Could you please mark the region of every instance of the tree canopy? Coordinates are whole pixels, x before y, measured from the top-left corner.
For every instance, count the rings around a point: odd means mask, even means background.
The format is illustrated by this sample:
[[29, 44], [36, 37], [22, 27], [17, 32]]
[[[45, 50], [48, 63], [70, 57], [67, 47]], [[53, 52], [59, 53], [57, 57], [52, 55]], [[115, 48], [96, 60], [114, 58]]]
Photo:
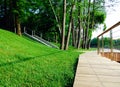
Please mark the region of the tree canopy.
[[62, 48], [60, 49], [67, 50], [69, 46], [70, 45], [71, 45], [79, 49], [80, 48], [85, 48], [83, 49], [89, 48], [92, 34], [92, 31], [96, 29], [99, 25], [100, 24], [104, 23], [104, 22], [106, 15], [105, 9], [104, 6], [104, 0], [1, 0], [0, 3], [0, 27], [14, 32], [15, 30], [19, 36], [20, 34], [21, 36], [21, 32], [23, 32], [23, 28], [26, 27], [26, 28], [31, 30], [35, 30], [36, 33], [42, 34], [42, 38], [55, 42], [59, 42], [60, 43]]

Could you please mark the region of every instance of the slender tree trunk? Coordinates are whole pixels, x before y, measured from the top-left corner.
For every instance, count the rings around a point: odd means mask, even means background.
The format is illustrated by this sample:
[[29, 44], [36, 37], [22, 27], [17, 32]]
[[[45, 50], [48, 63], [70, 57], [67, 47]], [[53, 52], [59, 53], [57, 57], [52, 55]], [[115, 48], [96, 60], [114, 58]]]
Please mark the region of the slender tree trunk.
[[62, 36], [61, 45], [61, 49], [64, 50], [65, 42], [65, 29], [66, 17], [66, 0], [64, 0], [63, 3], [63, 19], [62, 32], [61, 31]]
[[15, 25], [16, 27], [15, 22], [15, 17], [12, 10], [14, 9], [15, 2], [14, 2], [11, 0], [9, 0], [8, 4], [9, 2], [9, 7], [8, 14], [9, 12], [8, 19], [9, 20], [8, 24], [10, 27], [10, 31], [15, 32], [16, 34], [15, 29]]
[[84, 26], [83, 29], [83, 37], [82, 44], [82, 48], [85, 49], [85, 25], [82, 26]]
[[75, 46], [77, 49], [78, 37], [78, 33], [79, 31], [78, 26], [75, 32]]
[[[90, 28], [94, 29], [94, 17], [95, 5], [95, 0], [93, 0], [93, 4], [92, 11], [93, 9], [92, 18], [92, 22], [91, 20], [92, 24], [92, 27]], [[91, 39], [91, 34], [90, 36], [89, 34], [88, 40], [87, 49], [91, 48], [90, 47]], [[91, 32], [88, 33], [90, 34], [92, 33], [92, 29]]]
[[87, 49], [91, 49], [90, 48], [91, 39], [89, 38], [87, 46]]
[[17, 33], [20, 37], [21, 35], [21, 28], [19, 18], [17, 14], [15, 17], [16, 28], [17, 32]]
[[[93, 9], [92, 18], [92, 29], [94, 29], [94, 17], [95, 5], [95, 0], [93, 0], [93, 4], [92, 11]], [[89, 36], [87, 48], [88, 50], [90, 48], [91, 38], [90, 34]], [[91, 31], [91, 33], [92, 33], [92, 32]]]
[[85, 48], [87, 48], [88, 40], [88, 35], [89, 27], [90, 15], [90, 6], [91, 0], [89, 0], [88, 9], [88, 14], [87, 23], [87, 27], [85, 33]]
[[82, 25], [83, 27], [83, 35], [82, 44], [82, 48], [85, 49], [85, 37], [86, 25], [86, 0], [84, 0], [84, 4], [83, 13], [84, 17]]
[[70, 17], [69, 25], [68, 30], [66, 43], [65, 48], [66, 51], [68, 48], [70, 37], [71, 29], [72, 23], [73, 11], [75, 4], [75, 0], [74, 1], [74, 3], [71, 8]]
[[[79, 26], [78, 37], [77, 48], [79, 49], [80, 48], [81, 38], [81, 8], [79, 4], [78, 9], [78, 22]], [[79, 3], [81, 3], [81, 0], [78, 0]]]
[[[17, 34], [20, 36], [22, 35], [21, 32], [21, 27], [20, 22], [19, 13], [14, 13], [14, 23]], [[18, 9], [17, 2], [16, 0], [12, 0], [12, 4], [13, 8], [11, 9]]]
[[75, 33], [74, 24], [74, 20], [72, 18], [72, 46], [75, 46]]
[[61, 30], [62, 30], [59, 22], [58, 17], [52, 4], [51, 0], [49, 0], [50, 5], [54, 14], [57, 24], [57, 26], [59, 30], [60, 36], [61, 34]]
[[94, 27], [94, 17], [95, 5], [95, 0], [93, 0], [93, 6], [92, 11], [93, 9], [92, 18], [92, 30]]

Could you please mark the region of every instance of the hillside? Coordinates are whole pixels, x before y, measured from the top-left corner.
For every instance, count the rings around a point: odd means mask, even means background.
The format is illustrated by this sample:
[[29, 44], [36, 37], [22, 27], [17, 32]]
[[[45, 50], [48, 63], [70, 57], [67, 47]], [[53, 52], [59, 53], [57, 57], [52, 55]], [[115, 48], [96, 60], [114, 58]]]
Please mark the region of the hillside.
[[60, 51], [60, 50], [47, 47], [24, 36], [20, 37], [10, 32], [0, 29], [0, 87], [42, 87], [59, 87], [72, 86], [72, 84], [74, 77], [75, 71], [75, 67], [77, 60], [78, 54], [80, 54], [80, 53], [75, 51], [75, 50], [64, 51]]

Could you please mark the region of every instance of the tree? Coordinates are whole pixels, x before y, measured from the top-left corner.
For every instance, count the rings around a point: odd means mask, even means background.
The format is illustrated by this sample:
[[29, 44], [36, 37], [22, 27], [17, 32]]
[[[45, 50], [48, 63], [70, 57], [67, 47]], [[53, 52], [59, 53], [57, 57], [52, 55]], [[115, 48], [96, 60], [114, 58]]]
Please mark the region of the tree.
[[[105, 16], [104, 8], [101, 8], [101, 6], [104, 0], [92, 0], [94, 1], [88, 0], [68, 0], [70, 1], [62, 0], [1, 0], [0, 2], [4, 8], [1, 8], [0, 12], [1, 11], [2, 12], [0, 15], [2, 15], [5, 17], [0, 16], [0, 20], [3, 20], [8, 18], [8, 20], [5, 20], [6, 24], [8, 23], [7, 21], [9, 20], [10, 25], [14, 26], [10, 29], [16, 28], [19, 35], [21, 35], [21, 27], [25, 27], [28, 29], [34, 30], [36, 31], [38, 35], [42, 36], [45, 39], [49, 39], [50, 41], [59, 40], [55, 42], [59, 42], [61, 45], [61, 47], [59, 47], [63, 50], [67, 50], [68, 49], [72, 39], [72, 45], [79, 49], [82, 45], [83, 48], [89, 48], [90, 43], [92, 34], [92, 32], [98, 25], [99, 24], [103, 23]], [[6, 10], [6, 11], [4, 10], [5, 8]], [[0, 27], [2, 25], [1, 23]], [[6, 18], [5, 16], [6, 13]], [[72, 29], [72, 33], [71, 31]], [[72, 34], [72, 38], [71, 36]]]
[[57, 24], [57, 25], [61, 36], [61, 29], [62, 31], [61, 27], [58, 17], [56, 13], [53, 5], [52, 4], [51, 0], [49, 0], [50, 5], [54, 14]]
[[0, 3], [0, 27], [11, 31], [15, 31], [11, 28], [14, 28], [13, 24], [14, 22], [13, 17], [11, 13], [12, 13], [11, 10], [12, 6], [11, 5], [11, 1], [9, 0], [1, 0]]
[[26, 7], [28, 3], [27, 4], [27, 0], [14, 0], [12, 1], [13, 7], [13, 13], [15, 20], [15, 27], [17, 31], [17, 34], [21, 36], [21, 23], [24, 17], [27, 16], [27, 10], [30, 8], [27, 9]]
[[69, 21], [69, 24], [67, 36], [65, 47], [65, 50], [69, 49], [68, 48], [70, 37], [72, 25], [73, 13], [73, 11], [75, 7], [76, 0], [73, 0], [73, 2], [71, 8]]
[[66, 0], [63, 0], [63, 19], [62, 32], [62, 36], [61, 45], [61, 49], [64, 50], [65, 42], [65, 29], [66, 17]]
[[87, 48], [88, 40], [89, 36], [88, 38], [88, 34], [90, 27], [89, 26], [90, 22], [89, 24], [90, 20], [90, 10], [91, 6], [90, 3], [91, 5], [91, 0], [89, 0], [88, 5], [88, 10], [87, 15], [88, 13], [87, 22], [87, 26], [85, 32], [85, 48]]
[[[84, 12], [83, 20], [83, 24], [84, 22], [83, 27], [83, 36], [82, 45], [84, 46], [82, 46], [85, 50], [86, 48], [89, 49], [90, 45], [91, 38], [92, 34], [92, 30], [93, 31], [97, 28], [99, 24], [103, 23], [105, 19], [105, 14], [106, 16], [104, 9], [104, 7], [100, 6], [102, 5], [100, 4], [105, 2], [100, 0], [97, 1], [93, 0], [93, 2], [89, 1], [88, 3], [88, 7], [83, 9], [85, 10], [84, 11], [83, 14]], [[87, 5], [86, 1], [84, 1], [84, 7]], [[87, 11], [88, 15], [86, 15], [86, 10], [87, 8]]]
[[78, 22], [79, 26], [78, 29], [79, 27], [78, 36], [77, 49], [81, 48], [80, 47], [81, 39], [81, 27], [82, 29], [81, 22], [81, 0], [78, 0]]

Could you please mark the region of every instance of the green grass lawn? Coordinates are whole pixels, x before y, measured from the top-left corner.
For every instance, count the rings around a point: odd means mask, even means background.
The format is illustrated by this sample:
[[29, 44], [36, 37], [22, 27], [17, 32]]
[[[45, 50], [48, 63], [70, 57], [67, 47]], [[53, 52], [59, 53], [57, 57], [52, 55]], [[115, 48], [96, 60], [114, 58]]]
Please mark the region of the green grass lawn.
[[74, 79], [75, 69], [77, 62], [78, 55], [82, 52], [80, 52], [76, 50], [61, 51], [61, 50], [48, 47], [45, 46], [28, 38], [24, 37], [25, 36], [20, 37], [10, 32], [0, 29], [0, 87], [68, 87], [72, 86], [73, 81]]

